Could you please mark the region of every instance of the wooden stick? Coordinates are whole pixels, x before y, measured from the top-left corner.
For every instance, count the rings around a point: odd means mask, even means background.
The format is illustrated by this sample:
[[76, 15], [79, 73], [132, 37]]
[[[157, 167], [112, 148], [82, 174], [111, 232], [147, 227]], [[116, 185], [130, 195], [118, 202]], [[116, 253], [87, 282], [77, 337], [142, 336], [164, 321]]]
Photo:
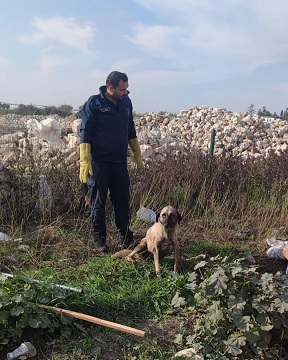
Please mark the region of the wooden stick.
[[143, 337], [145, 336], [145, 332], [137, 329], [116, 323], [104, 320], [96, 317], [90, 316], [85, 314], [72, 311], [55, 307], [41, 304], [38, 304], [39, 307], [52, 311], [56, 313], [63, 314], [72, 317], [87, 321], [93, 323], [111, 328], [129, 333], [136, 336]]

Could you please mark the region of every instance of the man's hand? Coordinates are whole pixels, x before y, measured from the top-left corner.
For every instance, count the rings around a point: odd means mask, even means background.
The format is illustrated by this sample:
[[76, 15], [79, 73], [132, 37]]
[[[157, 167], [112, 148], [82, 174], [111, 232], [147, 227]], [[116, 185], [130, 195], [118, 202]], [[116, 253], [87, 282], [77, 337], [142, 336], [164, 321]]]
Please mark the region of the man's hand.
[[140, 146], [138, 140], [137, 136], [136, 138], [132, 139], [129, 140], [129, 145], [132, 151], [133, 151], [135, 162], [136, 162], [137, 170], [141, 170], [144, 168], [142, 155], [141, 154]]
[[79, 178], [82, 183], [87, 183], [88, 175], [93, 175], [92, 167], [91, 162], [91, 145], [88, 143], [81, 143], [79, 147], [80, 151], [80, 169]]

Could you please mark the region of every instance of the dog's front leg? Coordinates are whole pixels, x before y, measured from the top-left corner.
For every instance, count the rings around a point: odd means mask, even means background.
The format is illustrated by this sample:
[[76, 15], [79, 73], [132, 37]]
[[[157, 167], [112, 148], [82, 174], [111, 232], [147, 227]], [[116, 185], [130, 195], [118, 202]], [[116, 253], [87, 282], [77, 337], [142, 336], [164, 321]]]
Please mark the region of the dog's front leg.
[[159, 260], [159, 251], [157, 247], [153, 249], [154, 262], [155, 268], [156, 273], [157, 277], [161, 277], [161, 274]]
[[175, 273], [179, 273], [179, 263], [180, 253], [180, 249], [179, 242], [177, 241], [175, 242], [174, 251], [174, 255], [175, 259], [174, 266], [174, 271]]

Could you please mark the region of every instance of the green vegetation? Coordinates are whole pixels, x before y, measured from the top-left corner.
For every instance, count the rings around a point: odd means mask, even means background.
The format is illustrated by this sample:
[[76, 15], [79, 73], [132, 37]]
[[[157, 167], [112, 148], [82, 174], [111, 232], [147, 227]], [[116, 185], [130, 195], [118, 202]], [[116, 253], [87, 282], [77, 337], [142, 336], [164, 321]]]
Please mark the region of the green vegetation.
[[[268, 271], [269, 258], [265, 257], [266, 244], [265, 239], [274, 236], [288, 239], [288, 154], [278, 157], [250, 160], [244, 163], [242, 159], [218, 159], [195, 153], [188, 158], [169, 159], [163, 163], [151, 163], [141, 174], [131, 169], [131, 226], [138, 242], [149, 226], [134, 216], [141, 205], [158, 211], [167, 204], [175, 205], [184, 218], [179, 227], [179, 236], [182, 246], [181, 274], [172, 274], [173, 258], [161, 259], [162, 279], [156, 277], [152, 262], [139, 260], [134, 267], [122, 260], [98, 255], [93, 246], [89, 217], [84, 212], [84, 195], [78, 179], [78, 168], [68, 168], [60, 155], [51, 161], [49, 169], [19, 161], [13, 168], [3, 169], [4, 180], [11, 193], [1, 192], [0, 230], [15, 238], [22, 237], [22, 241], [0, 241], [0, 260], [2, 272], [14, 274], [14, 278], [0, 277], [0, 340], [2, 348], [2, 357], [22, 341], [31, 341], [39, 351], [39, 359], [127, 359], [132, 360], [169, 359], [178, 351], [186, 347], [194, 347], [208, 359], [242, 359], [287, 358], [286, 347], [287, 319], [286, 278], [276, 272], [284, 267], [282, 263], [273, 262], [273, 272]], [[144, 339], [114, 330], [56, 314], [38, 307], [39, 303], [76, 311], [147, 331]], [[116, 240], [112, 207], [107, 203], [109, 242], [113, 252]], [[52, 194], [52, 207], [46, 206], [46, 199], [39, 186], [39, 174], [44, 174]], [[251, 253], [257, 258], [264, 258], [265, 266], [249, 265], [246, 260]], [[83, 293], [65, 290], [55, 284], [82, 289]], [[35, 205], [40, 202], [40, 212], [35, 210]]]
[[72, 112], [73, 110], [73, 106], [65, 104], [61, 105], [57, 107], [53, 105], [49, 106], [36, 106], [31, 104], [29, 105], [20, 104], [15, 107], [11, 108], [10, 104], [0, 102], [0, 116], [8, 114], [14, 114], [23, 116], [28, 115], [43, 115], [47, 116], [55, 114], [60, 116], [63, 117], [69, 116]]

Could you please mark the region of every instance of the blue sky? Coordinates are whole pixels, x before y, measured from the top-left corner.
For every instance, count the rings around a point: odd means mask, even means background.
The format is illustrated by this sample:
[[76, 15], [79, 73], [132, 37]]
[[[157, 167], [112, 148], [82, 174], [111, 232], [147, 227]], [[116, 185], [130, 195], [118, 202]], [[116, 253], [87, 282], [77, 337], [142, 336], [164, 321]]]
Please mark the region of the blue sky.
[[111, 0], [1, 0], [0, 20], [0, 101], [18, 104], [53, 105], [70, 104], [76, 109], [85, 102], [90, 95], [98, 93], [99, 86], [104, 85], [107, 75], [114, 70], [126, 72], [129, 78], [130, 95], [136, 113], [155, 111], [166, 111], [177, 113], [181, 110], [204, 105], [236, 111], [245, 111], [252, 102], [257, 110], [265, 105], [269, 111], [279, 113], [288, 106], [288, 30], [287, 26], [288, 6], [287, 0]]

